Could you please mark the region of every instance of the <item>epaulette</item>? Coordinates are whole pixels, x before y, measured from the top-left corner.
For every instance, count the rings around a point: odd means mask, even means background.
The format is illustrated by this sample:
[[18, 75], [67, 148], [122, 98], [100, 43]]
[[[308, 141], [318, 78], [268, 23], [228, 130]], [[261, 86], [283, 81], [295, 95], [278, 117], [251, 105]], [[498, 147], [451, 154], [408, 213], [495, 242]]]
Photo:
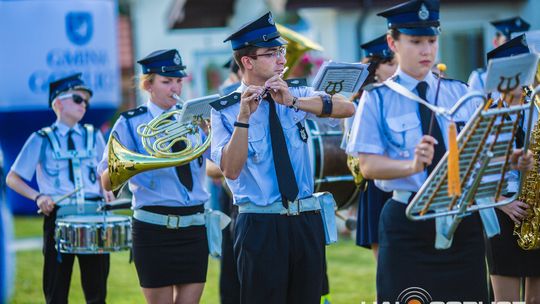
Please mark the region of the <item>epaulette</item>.
[[42, 129], [39, 130], [35, 132], [38, 136], [43, 137], [47, 136], [46, 135], [45, 131]]
[[307, 86], [307, 80], [304, 78], [293, 78], [291, 79], [287, 79], [286, 82], [289, 88], [290, 87], [298, 87]]
[[241, 101], [241, 93], [237, 92], [233, 92], [220, 98], [215, 101], [211, 102], [210, 104], [215, 110], [220, 111]]
[[378, 88], [384, 85], [385, 84], [379, 83], [373, 82], [375, 83], [371, 83], [367, 85], [362, 88], [363, 91], [368, 91], [368, 92]]
[[37, 131], [36, 130], [36, 134], [42, 137], [46, 137], [47, 135], [47, 133], [53, 132], [56, 128], [56, 126], [52, 125], [54, 126], [48, 126], [44, 127]]
[[120, 114], [126, 119], [129, 119], [142, 114], [146, 113], [148, 109], [147, 108], [146, 106], [140, 106], [137, 108], [126, 111]]
[[[457, 79], [448, 78], [444, 77], [442, 78], [441, 79], [441, 80], [452, 81], [460, 82], [461, 83], [466, 85], [467, 86], [469, 85], [465, 82]], [[437, 73], [433, 73], [433, 74], [438, 80], [439, 76]]]
[[451, 81], [458, 82], [463, 84], [468, 87], [468, 83], [465, 82], [461, 80], [448, 78], [442, 78], [442, 80]]

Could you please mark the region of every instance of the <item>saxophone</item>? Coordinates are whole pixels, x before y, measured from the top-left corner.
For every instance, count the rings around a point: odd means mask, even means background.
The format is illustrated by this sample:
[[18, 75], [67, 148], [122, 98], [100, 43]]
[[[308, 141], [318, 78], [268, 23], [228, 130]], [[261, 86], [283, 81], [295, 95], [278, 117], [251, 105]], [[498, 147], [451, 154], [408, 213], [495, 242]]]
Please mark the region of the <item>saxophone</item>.
[[[519, 200], [529, 205], [527, 215], [520, 224], [515, 225], [513, 234], [517, 236], [517, 242], [520, 247], [525, 250], [532, 250], [540, 248], [540, 177], [538, 160], [540, 160], [540, 134], [539, 119], [533, 129], [529, 148], [532, 152], [536, 161], [533, 169], [526, 174], [524, 183], [522, 184], [521, 193], [518, 199]], [[537, 108], [538, 111], [538, 104], [535, 100], [531, 100]]]

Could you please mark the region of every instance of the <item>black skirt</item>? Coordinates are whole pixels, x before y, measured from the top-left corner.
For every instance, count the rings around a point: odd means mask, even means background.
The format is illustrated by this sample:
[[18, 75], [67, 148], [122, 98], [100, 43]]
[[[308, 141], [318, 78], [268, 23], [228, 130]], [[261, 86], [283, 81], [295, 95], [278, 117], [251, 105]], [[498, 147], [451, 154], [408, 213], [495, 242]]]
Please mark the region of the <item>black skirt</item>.
[[501, 229], [501, 233], [492, 238], [488, 239], [486, 243], [486, 253], [490, 274], [515, 277], [535, 277], [540, 276], [540, 250], [524, 250], [519, 247], [517, 243], [517, 236], [513, 235], [514, 223], [504, 212], [496, 209], [497, 215]]
[[487, 282], [484, 253], [484, 245], [482, 227], [478, 213], [465, 217], [458, 227], [454, 235], [452, 247], [445, 250], [438, 250], [434, 248], [435, 238], [435, 220], [419, 221], [412, 221], [407, 219], [405, 213], [406, 205], [390, 199], [385, 205], [381, 214], [379, 232], [379, 253], [377, 275], [377, 282], [378, 302], [388, 301], [392, 303], [402, 300], [404, 293], [428, 293], [433, 301], [472, 301], [488, 303]]
[[373, 180], [367, 180], [367, 187], [361, 194], [359, 199], [358, 214], [358, 225], [356, 237], [356, 245], [370, 249], [372, 244], [378, 243], [378, 235], [379, 219], [384, 203], [392, 196], [392, 192], [385, 192], [376, 187]]
[[[133, 239], [133, 258], [139, 278], [140, 286], [146, 288], [156, 288], [179, 284], [198, 283], [205, 283], [208, 265], [208, 246], [205, 226], [193, 226], [177, 229], [169, 229], [163, 226], [146, 223], [133, 219], [132, 235]], [[169, 207], [155, 206], [141, 208], [147, 211], [162, 214], [187, 215], [203, 212], [205, 208], [201, 205], [192, 207]]]

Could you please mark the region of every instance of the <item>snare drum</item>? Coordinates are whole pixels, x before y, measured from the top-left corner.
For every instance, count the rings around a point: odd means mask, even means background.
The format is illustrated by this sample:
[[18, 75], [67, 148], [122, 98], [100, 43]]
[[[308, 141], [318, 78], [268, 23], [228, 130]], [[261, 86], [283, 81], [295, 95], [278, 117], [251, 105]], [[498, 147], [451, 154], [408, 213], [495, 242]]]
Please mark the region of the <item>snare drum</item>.
[[310, 154], [310, 160], [315, 180], [315, 187], [314, 192], [318, 192], [327, 191], [333, 194], [334, 198], [339, 209], [345, 209], [358, 201], [359, 186], [357, 187], [349, 170], [347, 164], [347, 155], [340, 147], [343, 135], [342, 127], [339, 125], [333, 127], [325, 124], [319, 124], [315, 121], [311, 120], [306, 120], [306, 128], [309, 134], [308, 147]]
[[74, 215], [58, 218], [56, 224], [55, 238], [58, 250], [63, 253], [78, 254], [101, 254], [130, 249], [132, 243], [131, 234], [131, 222], [130, 217], [117, 215], [95, 215]]

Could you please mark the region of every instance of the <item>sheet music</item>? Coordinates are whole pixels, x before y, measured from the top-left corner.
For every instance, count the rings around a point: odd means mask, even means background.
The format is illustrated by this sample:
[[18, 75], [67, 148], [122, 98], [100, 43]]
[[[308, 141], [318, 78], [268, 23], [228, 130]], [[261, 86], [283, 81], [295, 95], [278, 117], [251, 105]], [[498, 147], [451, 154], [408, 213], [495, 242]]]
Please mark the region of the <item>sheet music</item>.
[[314, 79], [312, 86], [316, 91], [324, 91], [330, 94], [331, 91], [338, 93], [344, 92], [353, 93], [358, 91], [367, 77], [369, 73], [367, 69], [368, 65], [360, 63], [342, 63], [329, 61], [325, 61], [320, 68]]
[[538, 64], [538, 54], [532, 53], [528, 53], [510, 57], [498, 58], [490, 60], [488, 64], [485, 91], [487, 93], [497, 91], [499, 86], [505, 88], [508, 86], [512, 87], [517, 85], [517, 80], [519, 80], [519, 85], [522, 86], [530, 85], [534, 80], [534, 78]]
[[204, 119], [210, 119], [211, 113], [211, 108], [210, 103], [220, 98], [220, 94], [215, 94], [206, 96], [189, 100], [184, 103], [180, 116], [179, 121], [183, 124], [192, 122], [193, 118], [198, 116]]

